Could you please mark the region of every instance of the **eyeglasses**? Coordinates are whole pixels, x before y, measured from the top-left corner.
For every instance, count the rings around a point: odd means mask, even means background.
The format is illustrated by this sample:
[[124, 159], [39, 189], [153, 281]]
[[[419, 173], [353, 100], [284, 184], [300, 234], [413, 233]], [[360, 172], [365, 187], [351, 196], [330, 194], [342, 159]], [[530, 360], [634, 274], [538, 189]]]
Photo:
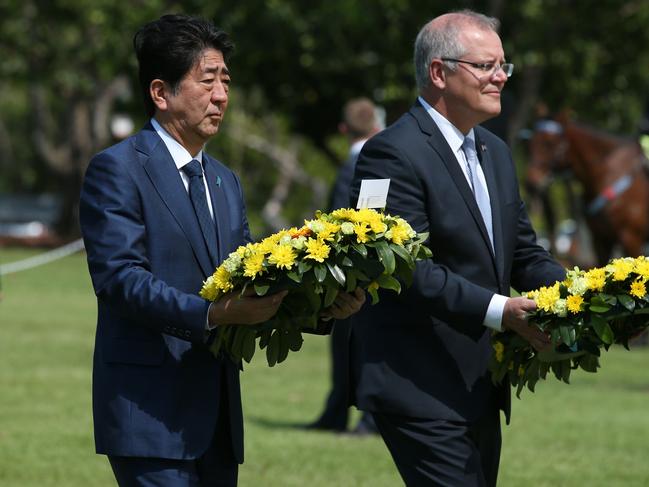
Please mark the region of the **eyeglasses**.
[[447, 58], [441, 58], [442, 61], [451, 62], [462, 63], [467, 64], [481, 71], [490, 77], [495, 75], [501, 68], [508, 78], [512, 75], [514, 68], [514, 64], [510, 63], [496, 64], [498, 63], [477, 63], [459, 59]]

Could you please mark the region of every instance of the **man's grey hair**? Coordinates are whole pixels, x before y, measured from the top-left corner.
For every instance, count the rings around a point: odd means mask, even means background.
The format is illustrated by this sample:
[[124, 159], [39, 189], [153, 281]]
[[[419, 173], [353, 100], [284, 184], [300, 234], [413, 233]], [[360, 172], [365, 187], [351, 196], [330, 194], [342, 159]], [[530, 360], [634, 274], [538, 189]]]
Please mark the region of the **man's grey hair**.
[[[459, 22], [450, 20], [439, 26], [431, 27], [429, 22], [421, 29], [416, 38], [414, 49], [415, 79], [419, 93], [430, 85], [429, 68], [433, 58], [461, 58], [466, 52], [466, 47], [461, 44], [459, 37], [464, 20]], [[483, 29], [497, 32], [500, 26], [499, 20], [470, 10], [463, 10], [452, 13], [465, 16], [467, 22]], [[458, 63], [447, 63], [454, 69]]]

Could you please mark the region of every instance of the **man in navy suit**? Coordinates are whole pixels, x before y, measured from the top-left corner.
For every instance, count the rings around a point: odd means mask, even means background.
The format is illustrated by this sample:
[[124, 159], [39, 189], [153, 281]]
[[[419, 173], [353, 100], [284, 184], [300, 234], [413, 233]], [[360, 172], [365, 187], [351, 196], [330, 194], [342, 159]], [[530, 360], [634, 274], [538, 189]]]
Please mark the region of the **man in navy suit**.
[[437, 17], [423, 27], [415, 42], [415, 73], [420, 96], [408, 112], [365, 144], [358, 159], [352, 191], [353, 201], [358, 197], [360, 182], [365, 179], [390, 179], [386, 212], [406, 218], [417, 232], [429, 232], [433, 259], [418, 263], [412, 288], [398, 296], [383, 293], [379, 304], [362, 311], [352, 329], [351, 361], [355, 385], [353, 401], [360, 409], [370, 411], [406, 485], [411, 486], [496, 486], [501, 441], [499, 409], [509, 417], [509, 387], [494, 388], [487, 368], [492, 351], [489, 340], [493, 330], [512, 329], [538, 349], [546, 348], [550, 340], [527, 322], [526, 315], [536, 304], [523, 297], [508, 298], [510, 287], [523, 292], [564, 278], [564, 271], [538, 244], [521, 200], [512, 157], [505, 143], [478, 124], [500, 113], [500, 94], [514, 67], [506, 62], [495, 19], [466, 10]]
[[[88, 257], [89, 268], [99, 307], [93, 370], [93, 411], [97, 452], [107, 454], [119, 486], [236, 486], [239, 465], [243, 460], [243, 426], [239, 384], [239, 366], [224, 356], [215, 358], [208, 349], [219, 325], [261, 323], [274, 315], [285, 293], [265, 297], [228, 295], [211, 304], [197, 295], [203, 282], [218, 264], [240, 245], [251, 241], [240, 182], [233, 172], [203, 151], [204, 144], [217, 132], [227, 107], [230, 76], [226, 61], [233, 47], [227, 35], [205, 20], [181, 15], [168, 15], [144, 26], [134, 37], [141, 88], [150, 122], [137, 134], [95, 156], [88, 166], [81, 196], [80, 219]], [[343, 319], [359, 309], [365, 297], [357, 291], [354, 296], [343, 293], [326, 315]]]

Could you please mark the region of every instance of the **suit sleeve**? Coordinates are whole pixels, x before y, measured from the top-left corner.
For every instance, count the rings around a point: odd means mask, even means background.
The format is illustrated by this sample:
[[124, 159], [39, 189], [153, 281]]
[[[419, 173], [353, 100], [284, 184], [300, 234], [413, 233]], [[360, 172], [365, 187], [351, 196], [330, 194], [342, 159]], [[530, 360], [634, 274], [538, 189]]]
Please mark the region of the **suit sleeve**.
[[[428, 215], [426, 204], [426, 190], [412, 163], [391, 143], [381, 136], [372, 138], [364, 147], [357, 163], [352, 189], [352, 202], [357, 202], [360, 184], [362, 179], [390, 179], [390, 184], [386, 212], [393, 215], [398, 215], [408, 221], [417, 232], [429, 232], [429, 219], [435, 215]], [[491, 298], [494, 293], [473, 283], [453, 272], [448, 267], [436, 263], [434, 255], [432, 259], [418, 262], [415, 270], [413, 285], [402, 297], [412, 306], [416, 306], [419, 311], [449, 323], [468, 325], [482, 323]]]
[[203, 343], [206, 319], [209, 303], [197, 295], [188, 294], [168, 285], [152, 273], [146, 250], [147, 226], [154, 222], [145, 222], [140, 201], [141, 195], [125, 164], [103, 152], [92, 160], [86, 173], [80, 200], [80, 222], [86, 248], [90, 273], [97, 298], [108, 305], [119, 314], [160, 332], [169, 324], [192, 330], [187, 340]]

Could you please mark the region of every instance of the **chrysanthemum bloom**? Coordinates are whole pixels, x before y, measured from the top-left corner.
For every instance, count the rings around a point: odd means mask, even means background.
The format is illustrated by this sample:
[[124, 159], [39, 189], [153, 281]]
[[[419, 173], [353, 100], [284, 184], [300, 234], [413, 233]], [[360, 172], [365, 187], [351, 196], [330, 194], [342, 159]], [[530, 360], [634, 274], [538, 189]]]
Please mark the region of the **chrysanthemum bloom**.
[[635, 260], [634, 271], [636, 273], [642, 277], [645, 280], [649, 279], [649, 261], [643, 255]]
[[534, 298], [538, 307], [543, 310], [547, 312], [551, 312], [556, 303], [560, 298], [560, 290], [559, 283], [555, 283], [553, 286], [547, 287], [541, 287], [537, 292]]
[[268, 259], [270, 263], [276, 265], [276, 267], [286, 269], [291, 269], [295, 262], [296, 255], [292, 247], [288, 245], [278, 245], [272, 249], [270, 255]]
[[330, 247], [320, 239], [309, 239], [306, 243], [306, 251], [307, 253], [305, 257], [307, 259], [311, 259], [322, 263], [329, 255], [330, 251]]
[[579, 313], [582, 309], [584, 301], [582, 295], [571, 295], [566, 298], [566, 302], [568, 311], [574, 314]]
[[614, 281], [622, 281], [626, 279], [633, 270], [634, 266], [634, 259], [629, 259], [623, 258], [614, 260], [605, 268], [612, 274]]
[[504, 358], [504, 351], [505, 347], [504, 347], [503, 343], [499, 342], [500, 341], [495, 341], [492, 346], [493, 346], [495, 354], [495, 358], [497, 362], [502, 362]]
[[252, 277], [253, 279], [264, 271], [263, 262], [264, 264], [265, 254], [258, 252], [254, 252], [249, 255], [244, 261], [244, 271], [243, 275], [247, 277]]
[[589, 289], [595, 291], [602, 291], [604, 287], [606, 278], [605, 269], [601, 268], [595, 268], [586, 272], [584, 276], [587, 281]]
[[368, 238], [367, 234], [370, 230], [366, 223], [357, 223], [355, 224], [354, 225], [354, 230], [356, 234], [357, 240], [359, 243], [363, 243], [367, 242], [369, 238]]
[[233, 285], [231, 281], [231, 275], [225, 267], [220, 266], [213, 275], [215, 283], [218, 289], [224, 292], [229, 291], [233, 289]]
[[632, 281], [630, 288], [630, 294], [638, 298], [643, 298], [646, 294], [646, 287], [644, 281], [638, 280], [633, 282]]

